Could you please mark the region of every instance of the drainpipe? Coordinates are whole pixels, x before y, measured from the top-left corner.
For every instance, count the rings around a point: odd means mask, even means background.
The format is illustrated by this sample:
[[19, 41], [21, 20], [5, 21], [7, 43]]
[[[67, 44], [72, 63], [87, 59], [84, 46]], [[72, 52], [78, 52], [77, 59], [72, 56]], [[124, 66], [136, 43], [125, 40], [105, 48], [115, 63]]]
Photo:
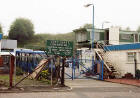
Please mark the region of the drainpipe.
[[136, 75], [137, 65], [136, 53], [135, 51], [134, 55], [134, 59], [135, 69], [135, 77], [136, 79]]

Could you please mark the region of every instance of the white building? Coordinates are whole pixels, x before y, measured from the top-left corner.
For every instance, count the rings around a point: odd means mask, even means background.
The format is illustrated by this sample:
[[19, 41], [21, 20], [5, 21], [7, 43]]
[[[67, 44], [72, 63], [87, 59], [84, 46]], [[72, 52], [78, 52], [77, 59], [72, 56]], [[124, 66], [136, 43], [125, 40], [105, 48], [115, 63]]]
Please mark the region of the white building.
[[[136, 43], [140, 42], [140, 33], [136, 31], [132, 31], [120, 30], [120, 28], [116, 26], [117, 27], [112, 27], [105, 29], [100, 29], [94, 28], [94, 44], [96, 42], [101, 42], [105, 44], [106, 45], [110, 45], [108, 44], [112, 45], [127, 44], [132, 43]], [[92, 38], [92, 28], [88, 28], [90, 29], [81, 29], [74, 31], [75, 33], [75, 41], [77, 42], [77, 46], [80, 48], [81, 48], [85, 47], [90, 48], [91, 44], [93, 41], [91, 40]]]
[[[103, 53], [102, 51], [104, 62], [105, 63], [107, 64], [105, 65], [109, 67], [110, 65], [113, 66], [116, 71], [117, 72], [118, 72], [120, 77], [124, 76], [125, 74], [129, 73], [133, 74], [134, 78], [135, 77], [135, 73], [138, 68], [140, 71], [140, 43], [134, 43], [136, 44], [131, 44], [115, 45], [109, 45], [104, 47], [105, 52]], [[109, 64], [106, 63], [109, 62]]]
[[[108, 72], [110, 76], [111, 75], [113, 74], [115, 76], [119, 78], [123, 77], [125, 74], [130, 73], [135, 77], [135, 73], [138, 68], [140, 71], [140, 33], [136, 31], [132, 31], [120, 30], [120, 28], [118, 27], [110, 27], [112, 28], [104, 29], [98, 29], [94, 28], [94, 50], [95, 51], [91, 52], [94, 56], [94, 59], [97, 60], [104, 61], [104, 65]], [[75, 34], [75, 39], [77, 43], [78, 44], [76, 44], [79, 50], [82, 50], [81, 55], [82, 55], [81, 58], [84, 59], [88, 59], [92, 60], [92, 55], [87, 55], [89, 54], [89, 50], [91, 47], [91, 43], [93, 43], [92, 38], [92, 28], [90, 28], [86, 30], [85, 31], [81, 29], [76, 31]], [[99, 69], [101, 68], [99, 64], [96, 64], [96, 69], [94, 70], [98, 70], [97, 73], [100, 73]], [[91, 65], [91, 62], [85, 62], [84, 61], [85, 65]], [[109, 46], [106, 46], [107, 45]]]
[[4, 74], [9, 73], [9, 72], [10, 66], [9, 68], [10, 62], [10, 57], [11, 55], [15, 55], [14, 51], [17, 47], [17, 40], [2, 39], [2, 34], [0, 34], [0, 75], [2, 73], [6, 73]]
[[15, 48], [16, 50], [17, 46], [17, 40], [12, 40], [6, 39], [2, 39], [0, 42], [0, 51], [8, 51], [6, 52], [11, 51], [13, 52]]

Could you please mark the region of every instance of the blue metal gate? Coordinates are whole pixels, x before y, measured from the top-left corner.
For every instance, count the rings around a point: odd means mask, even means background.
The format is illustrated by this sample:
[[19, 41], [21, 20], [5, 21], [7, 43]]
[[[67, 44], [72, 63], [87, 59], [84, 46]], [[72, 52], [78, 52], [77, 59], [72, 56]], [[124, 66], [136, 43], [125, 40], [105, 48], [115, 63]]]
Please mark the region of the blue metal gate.
[[104, 70], [103, 66], [104, 68], [103, 64], [104, 65], [103, 61], [95, 61], [88, 59], [68, 59], [70, 60], [66, 60], [66, 65], [67, 65], [65, 69], [65, 78], [68, 78], [73, 80], [74, 79], [88, 79], [86, 78], [98, 79], [103, 80], [103, 68]]

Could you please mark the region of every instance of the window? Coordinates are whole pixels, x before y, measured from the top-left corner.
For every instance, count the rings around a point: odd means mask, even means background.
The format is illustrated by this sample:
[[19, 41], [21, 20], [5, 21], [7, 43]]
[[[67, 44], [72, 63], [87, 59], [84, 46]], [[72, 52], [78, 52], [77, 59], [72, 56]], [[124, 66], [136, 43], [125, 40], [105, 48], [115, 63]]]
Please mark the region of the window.
[[131, 39], [131, 36], [133, 35], [129, 34], [121, 34], [120, 37], [122, 40], [127, 40]]
[[133, 62], [134, 60], [134, 54], [135, 56], [134, 52], [129, 52], [127, 53], [128, 61], [129, 62]]

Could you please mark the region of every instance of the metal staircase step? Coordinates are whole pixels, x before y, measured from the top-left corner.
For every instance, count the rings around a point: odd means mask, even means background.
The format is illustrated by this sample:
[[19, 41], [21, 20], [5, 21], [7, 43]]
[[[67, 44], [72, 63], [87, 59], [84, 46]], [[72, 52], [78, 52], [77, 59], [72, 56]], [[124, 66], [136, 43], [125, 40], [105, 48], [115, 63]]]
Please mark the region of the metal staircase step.
[[[96, 49], [96, 53], [97, 53], [100, 59], [104, 61], [104, 66], [106, 66], [106, 68], [107, 68], [109, 72], [114, 73], [111, 75], [114, 75], [116, 77], [120, 77], [120, 74], [116, 69], [113, 62], [109, 59], [108, 60], [108, 56], [110, 55], [106, 54], [106, 52], [103, 47], [102, 44], [98, 44], [98, 47], [101, 49]], [[109, 52], [108, 51], [108, 53], [109, 53]]]
[[99, 51], [97, 52], [102, 55], [105, 54]]
[[115, 70], [115, 68], [110, 68], [111, 70]]
[[112, 66], [109, 66], [109, 68], [114, 69], [116, 69]]
[[119, 75], [118, 71], [112, 73], [115, 73], [113, 74]]
[[115, 69], [111, 71], [113, 72], [118, 72], [115, 70]]
[[111, 65], [113, 64], [107, 63], [109, 67], [114, 67]]
[[118, 71], [112, 71], [113, 73]]

